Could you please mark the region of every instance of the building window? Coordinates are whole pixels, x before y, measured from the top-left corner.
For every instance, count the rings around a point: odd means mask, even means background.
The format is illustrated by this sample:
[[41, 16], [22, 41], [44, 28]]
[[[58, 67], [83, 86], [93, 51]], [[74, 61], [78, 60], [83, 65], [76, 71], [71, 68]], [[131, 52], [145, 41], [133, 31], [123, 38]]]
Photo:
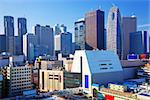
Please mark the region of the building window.
[[80, 28], [80, 30], [83, 30], [83, 25], [81, 25]]
[[112, 15], [112, 19], [113, 21], [115, 17], [115, 13], [113, 11]]
[[85, 88], [89, 88], [89, 82], [88, 75], [85, 75]]
[[42, 89], [44, 89], [44, 72], [42, 72]]

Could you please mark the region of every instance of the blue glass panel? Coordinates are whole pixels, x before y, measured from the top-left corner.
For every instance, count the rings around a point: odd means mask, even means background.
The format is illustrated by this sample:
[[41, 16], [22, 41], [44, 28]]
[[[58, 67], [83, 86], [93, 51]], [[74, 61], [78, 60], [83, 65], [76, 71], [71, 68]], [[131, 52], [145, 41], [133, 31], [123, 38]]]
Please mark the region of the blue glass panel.
[[85, 88], [89, 88], [89, 84], [88, 75], [85, 75]]

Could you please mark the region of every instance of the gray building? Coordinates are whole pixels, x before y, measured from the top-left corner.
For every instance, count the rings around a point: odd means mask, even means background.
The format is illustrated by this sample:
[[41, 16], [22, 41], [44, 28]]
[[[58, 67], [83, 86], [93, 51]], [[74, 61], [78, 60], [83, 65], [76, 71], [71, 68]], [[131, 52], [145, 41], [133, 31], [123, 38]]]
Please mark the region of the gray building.
[[6, 50], [6, 35], [0, 35], [0, 53], [7, 51]]
[[118, 54], [119, 58], [121, 58], [122, 46], [122, 41], [121, 36], [122, 38], [121, 29], [121, 17], [120, 13], [119, 8], [115, 7], [114, 5], [110, 10], [108, 15], [108, 19], [107, 34], [107, 50], [110, 50], [117, 54]]
[[55, 27], [55, 35], [57, 35], [61, 33], [61, 30], [59, 24], [56, 24]]
[[23, 46], [23, 42], [22, 44], [21, 42], [21, 40], [20, 36], [14, 36], [14, 54], [17, 55], [22, 55], [23, 53], [22, 52], [23, 48], [22, 46], [21, 48], [21, 43], [22, 45]]
[[69, 54], [72, 54], [72, 34], [68, 32], [66, 33], [62, 33], [58, 35], [55, 35], [55, 49], [56, 53], [62, 53], [63, 56], [69, 56]]
[[84, 50], [85, 48], [85, 22], [84, 18], [77, 20], [74, 24], [75, 29], [74, 27], [75, 37], [75, 49], [78, 50]]
[[44, 54], [53, 56], [54, 54], [54, 39], [53, 28], [52, 28], [49, 26], [48, 25], [44, 26], [36, 25], [35, 28], [35, 34], [37, 38], [38, 45], [40, 50], [39, 49], [40, 53], [39, 51], [40, 54], [38, 55], [43, 55]]
[[147, 31], [137, 31], [139, 32], [134, 32], [130, 33], [130, 52], [128, 53], [133, 54], [131, 53], [136, 54], [140, 54], [148, 52], [149, 50], [148, 41], [149, 43], [149, 33], [148, 35]]
[[[13, 54], [12, 50], [13, 51], [12, 49], [14, 48], [12, 47], [14, 42], [13, 40], [14, 34], [14, 18], [11, 16], [4, 16], [4, 32], [6, 36], [6, 52], [9, 52]], [[10, 41], [10, 39], [11, 39], [11, 40]]]
[[130, 43], [130, 33], [132, 32], [136, 32], [137, 28], [137, 18], [134, 16], [130, 16], [132, 17], [122, 17], [122, 30], [123, 40], [122, 38], [123, 41], [122, 42], [123, 46], [122, 44], [123, 50], [122, 48], [123, 52], [122, 51], [123, 55], [122, 59], [126, 60], [127, 58], [128, 53], [129, 55]]
[[[15, 45], [15, 37], [13, 36], [9, 36], [7, 37], [6, 35], [6, 47], [7, 47], [7, 43], [8, 41], [8, 51], [6, 51], [12, 55], [15, 55], [16, 50]], [[7, 48], [6, 48], [6, 49], [7, 49]]]
[[17, 39], [19, 43], [18, 42], [19, 47], [20, 45], [21, 51], [18, 52], [18, 54], [23, 54], [23, 35], [27, 33], [27, 23], [26, 18], [18, 18], [18, 36], [21, 37]]
[[37, 44], [37, 40], [35, 35], [32, 33], [28, 33], [24, 35], [23, 36], [23, 45], [24, 43], [23, 48], [23, 52], [27, 60], [30, 62], [35, 60], [36, 56], [39, 56], [37, 55], [38, 53], [37, 49], [36, 51], [37, 47], [36, 49]]

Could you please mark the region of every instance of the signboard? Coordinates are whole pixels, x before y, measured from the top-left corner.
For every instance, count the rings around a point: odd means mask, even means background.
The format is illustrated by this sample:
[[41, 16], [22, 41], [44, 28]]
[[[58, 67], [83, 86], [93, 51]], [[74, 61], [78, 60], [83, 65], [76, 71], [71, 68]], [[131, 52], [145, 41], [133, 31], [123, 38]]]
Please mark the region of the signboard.
[[127, 57], [128, 60], [135, 60], [139, 59], [139, 56], [136, 54], [129, 54]]

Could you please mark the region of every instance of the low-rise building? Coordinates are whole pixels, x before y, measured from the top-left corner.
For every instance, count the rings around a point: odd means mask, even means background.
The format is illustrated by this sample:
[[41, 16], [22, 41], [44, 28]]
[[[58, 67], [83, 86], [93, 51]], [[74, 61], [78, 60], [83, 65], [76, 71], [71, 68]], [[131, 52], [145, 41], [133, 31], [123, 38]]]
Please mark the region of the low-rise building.
[[141, 78], [145, 78], [147, 82], [150, 82], [150, 64], [148, 63], [143, 66], [139, 68], [138, 67], [137, 76]]
[[28, 90], [32, 89], [31, 78], [31, 68], [26, 65], [24, 66], [16, 66], [18, 67], [11, 66], [7, 67], [7, 77], [9, 89], [8, 88], [9, 96], [11, 97], [15, 96], [22, 95], [24, 90]]
[[72, 73], [66, 72], [62, 70], [40, 70], [40, 82], [39, 86], [40, 84], [39, 88], [40, 86], [40, 91], [46, 92], [51, 91], [58, 90], [62, 90], [66, 88], [72, 88], [79, 87], [80, 85], [80, 74], [76, 73]]

